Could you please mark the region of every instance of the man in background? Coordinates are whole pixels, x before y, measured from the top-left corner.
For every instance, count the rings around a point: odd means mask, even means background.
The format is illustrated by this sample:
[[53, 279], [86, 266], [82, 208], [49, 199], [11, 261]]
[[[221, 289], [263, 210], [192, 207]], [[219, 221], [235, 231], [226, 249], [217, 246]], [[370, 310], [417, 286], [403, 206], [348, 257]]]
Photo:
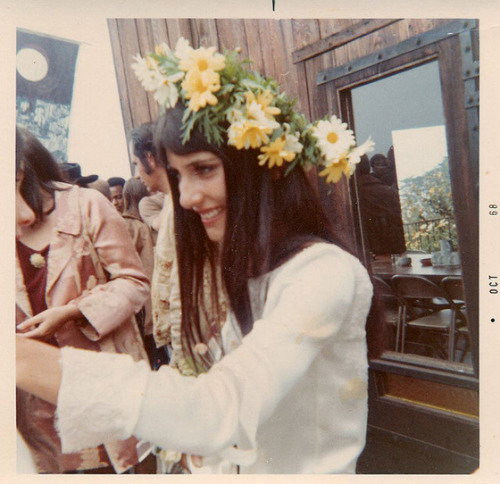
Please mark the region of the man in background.
[[108, 184], [110, 188], [111, 194], [111, 200], [113, 204], [119, 213], [123, 213], [124, 207], [123, 188], [125, 184], [125, 179], [118, 177], [112, 177], [108, 179]]

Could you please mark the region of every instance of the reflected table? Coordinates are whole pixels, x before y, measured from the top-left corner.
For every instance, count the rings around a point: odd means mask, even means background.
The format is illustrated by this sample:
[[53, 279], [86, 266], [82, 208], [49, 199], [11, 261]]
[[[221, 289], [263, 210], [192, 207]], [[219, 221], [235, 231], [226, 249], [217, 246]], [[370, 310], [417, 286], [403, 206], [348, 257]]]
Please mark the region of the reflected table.
[[[439, 285], [443, 278], [449, 276], [457, 276], [461, 277], [462, 273], [460, 266], [424, 266], [421, 262], [422, 259], [430, 259], [430, 254], [408, 254], [407, 256], [411, 258], [411, 266], [405, 267], [392, 264], [390, 255], [386, 256], [379, 256], [373, 261], [371, 266], [373, 274], [391, 284], [392, 277], [396, 275], [407, 275], [424, 277]], [[405, 338], [401, 334], [401, 308], [399, 308], [397, 313], [395, 333], [395, 348], [398, 348], [400, 337]]]
[[422, 276], [427, 278], [438, 284], [445, 276], [462, 276], [461, 266], [422, 266], [421, 259], [430, 259], [430, 254], [408, 254], [412, 261], [411, 266], [406, 267], [396, 266], [392, 264], [390, 255], [384, 256], [376, 256], [376, 258], [372, 263], [372, 273], [389, 282], [393, 275], [409, 275]]

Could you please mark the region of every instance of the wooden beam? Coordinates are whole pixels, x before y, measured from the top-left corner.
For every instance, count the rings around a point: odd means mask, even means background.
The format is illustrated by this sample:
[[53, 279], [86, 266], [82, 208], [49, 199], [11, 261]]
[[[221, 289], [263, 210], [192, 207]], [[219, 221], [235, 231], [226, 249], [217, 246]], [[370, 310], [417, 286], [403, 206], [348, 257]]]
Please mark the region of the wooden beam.
[[333, 34], [323, 39], [321, 39], [297, 51], [293, 52], [292, 57], [294, 63], [302, 62], [308, 59], [322, 54], [328, 51], [355, 40], [361, 37], [383, 28], [399, 21], [401, 19], [365, 19], [348, 28]]
[[376, 66], [382, 62], [419, 49], [424, 46], [431, 45], [438, 41], [467, 30], [476, 28], [477, 22], [473, 19], [459, 19], [446, 24], [441, 25], [434, 29], [409, 38], [396, 44], [377, 51], [373, 51], [367, 55], [356, 59], [343, 65], [330, 68], [317, 73], [316, 80], [318, 85], [327, 83], [335, 79], [361, 71], [372, 66]]

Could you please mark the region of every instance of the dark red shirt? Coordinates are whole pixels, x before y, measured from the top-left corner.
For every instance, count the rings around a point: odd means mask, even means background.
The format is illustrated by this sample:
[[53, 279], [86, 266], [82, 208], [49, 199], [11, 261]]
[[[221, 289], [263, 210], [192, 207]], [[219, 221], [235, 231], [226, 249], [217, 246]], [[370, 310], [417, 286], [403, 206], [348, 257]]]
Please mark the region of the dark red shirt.
[[[47, 260], [50, 244], [41, 250], [37, 251], [25, 245], [16, 239], [16, 246], [17, 254], [23, 275], [25, 286], [27, 291], [34, 316], [47, 309], [45, 294], [47, 278]], [[30, 260], [33, 254], [38, 254], [43, 257], [45, 264], [41, 267], [34, 266]]]

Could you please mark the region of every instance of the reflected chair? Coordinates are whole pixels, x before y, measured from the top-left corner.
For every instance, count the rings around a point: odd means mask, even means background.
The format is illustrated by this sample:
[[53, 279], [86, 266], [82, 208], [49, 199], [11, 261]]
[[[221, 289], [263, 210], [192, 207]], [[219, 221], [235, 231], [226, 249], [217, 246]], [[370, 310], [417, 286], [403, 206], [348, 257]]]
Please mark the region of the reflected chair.
[[[401, 315], [401, 336], [399, 344], [401, 353], [405, 351], [406, 335], [408, 328], [414, 328], [422, 332], [442, 333], [448, 335], [448, 359], [453, 361], [455, 342], [455, 326], [458, 307], [450, 296], [438, 285], [423, 276], [396, 275], [391, 278], [391, 283], [395, 291], [403, 300]], [[446, 303], [436, 306], [431, 302], [437, 299]]]
[[381, 278], [377, 276], [372, 276], [372, 281], [374, 288], [374, 292], [379, 298], [383, 304], [384, 308], [385, 321], [395, 328], [395, 341], [394, 339], [395, 352], [397, 349], [400, 333], [401, 323], [400, 325], [403, 302], [400, 297], [396, 294], [391, 285]]
[[454, 344], [453, 351], [455, 350], [456, 343], [460, 335], [464, 335], [466, 339], [466, 345], [463, 350], [460, 359], [462, 363], [466, 353], [470, 346], [470, 336], [467, 323], [467, 317], [465, 303], [465, 298], [464, 285], [462, 277], [456, 276], [446, 276], [441, 282], [441, 287], [454, 302], [456, 306], [451, 310], [454, 312], [455, 324]]
[[[423, 300], [419, 301], [415, 300], [413, 304], [414, 307], [419, 307], [424, 310], [426, 309], [430, 311], [445, 309], [451, 309], [448, 303], [445, 299], [441, 298], [434, 298], [431, 300]], [[402, 254], [407, 256], [416, 255], [428, 254], [423, 250], [411, 249], [406, 251]]]

